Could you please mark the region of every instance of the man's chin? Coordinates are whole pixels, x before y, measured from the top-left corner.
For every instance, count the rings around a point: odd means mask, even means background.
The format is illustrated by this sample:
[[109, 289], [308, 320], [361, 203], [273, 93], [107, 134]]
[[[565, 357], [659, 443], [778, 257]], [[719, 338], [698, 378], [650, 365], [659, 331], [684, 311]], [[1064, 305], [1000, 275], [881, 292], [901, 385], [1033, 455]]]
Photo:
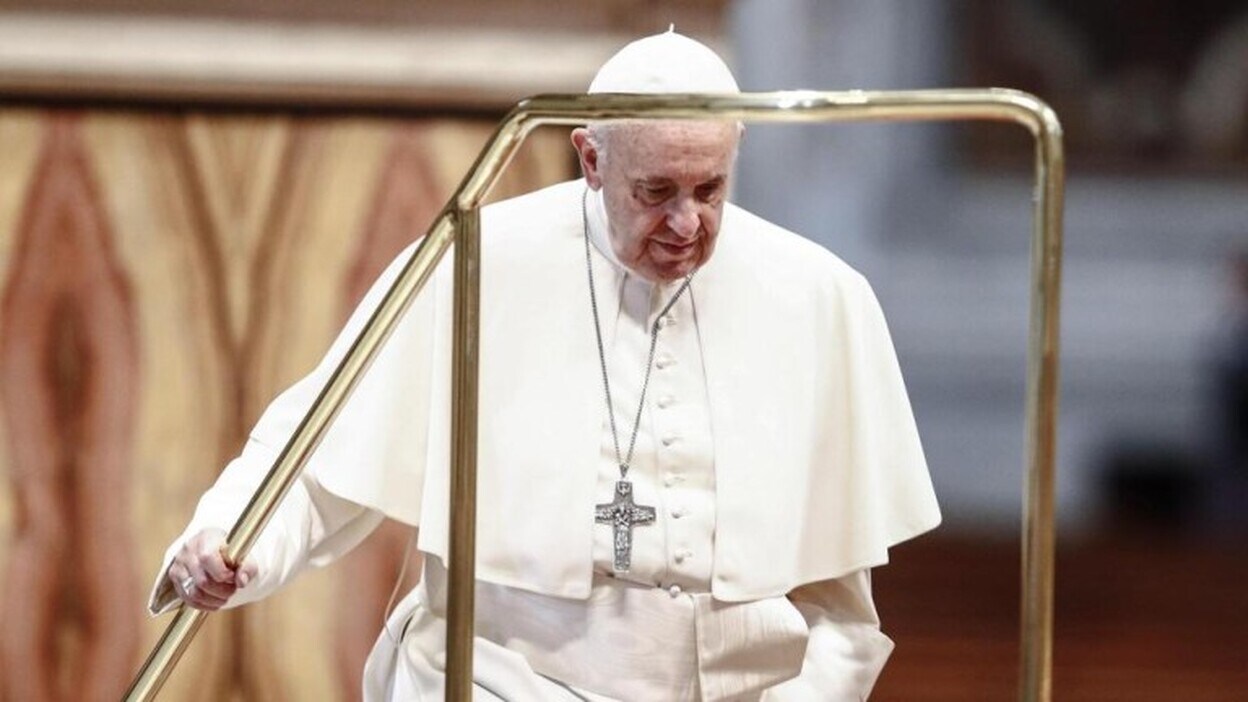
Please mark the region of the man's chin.
[[653, 266], [652, 273], [657, 282], [669, 283], [683, 279], [695, 270], [697, 266], [695, 260], [691, 259], [668, 264]]

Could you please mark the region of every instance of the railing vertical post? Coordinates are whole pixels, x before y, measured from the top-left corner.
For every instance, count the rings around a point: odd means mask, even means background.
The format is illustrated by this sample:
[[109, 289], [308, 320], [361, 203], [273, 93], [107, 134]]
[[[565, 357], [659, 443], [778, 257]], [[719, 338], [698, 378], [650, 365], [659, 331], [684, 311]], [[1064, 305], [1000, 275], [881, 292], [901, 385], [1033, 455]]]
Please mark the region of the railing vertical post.
[[1026, 474], [1023, 525], [1020, 663], [1020, 701], [1025, 702], [1048, 702], [1052, 696], [1052, 666], [1055, 564], [1055, 494], [1056, 442], [1058, 414], [1059, 325], [1064, 177], [1064, 159], [1060, 127], [1050, 110], [1045, 109], [1035, 131], [1035, 184], [1031, 268], [1031, 279], [1025, 420]]
[[446, 700], [470, 702], [472, 698], [473, 643], [474, 635], [476, 498], [480, 281], [480, 246], [479, 211], [476, 207], [455, 212], [454, 326], [452, 372], [452, 467], [450, 505], [449, 582], [447, 620]]

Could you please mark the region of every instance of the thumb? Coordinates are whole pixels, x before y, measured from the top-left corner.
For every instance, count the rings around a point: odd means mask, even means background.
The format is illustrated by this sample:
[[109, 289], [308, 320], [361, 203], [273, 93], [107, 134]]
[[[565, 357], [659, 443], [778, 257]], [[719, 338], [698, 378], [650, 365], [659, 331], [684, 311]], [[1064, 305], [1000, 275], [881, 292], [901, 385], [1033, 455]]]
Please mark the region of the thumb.
[[237, 583], [239, 588], [245, 588], [253, 578], [258, 575], [258, 566], [254, 559], [247, 558], [241, 567], [236, 572]]

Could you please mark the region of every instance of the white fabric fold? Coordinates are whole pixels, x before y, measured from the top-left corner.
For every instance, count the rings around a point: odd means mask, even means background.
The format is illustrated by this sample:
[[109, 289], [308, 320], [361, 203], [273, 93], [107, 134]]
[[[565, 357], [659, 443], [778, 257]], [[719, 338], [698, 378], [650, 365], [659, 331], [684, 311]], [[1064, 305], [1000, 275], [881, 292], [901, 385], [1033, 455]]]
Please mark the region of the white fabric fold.
[[739, 603], [716, 602], [708, 593], [691, 596], [695, 603], [699, 661], [697, 673], [702, 692], [702, 700], [731, 700], [757, 697], [766, 689], [798, 675], [801, 669], [809, 632], [809, 628], [800, 611], [784, 596]]

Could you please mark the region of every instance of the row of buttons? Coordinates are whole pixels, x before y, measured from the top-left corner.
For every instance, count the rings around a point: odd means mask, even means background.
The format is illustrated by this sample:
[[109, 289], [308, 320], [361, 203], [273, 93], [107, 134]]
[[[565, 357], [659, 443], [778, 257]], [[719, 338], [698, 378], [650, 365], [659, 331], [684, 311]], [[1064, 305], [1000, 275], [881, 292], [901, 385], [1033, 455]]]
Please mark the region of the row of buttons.
[[[657, 369], [663, 370], [675, 365], [676, 361], [671, 355], [664, 353], [657, 357], [655, 363]], [[685, 480], [684, 476], [671, 472], [666, 472], [663, 477], [663, 485], [669, 488]], [[661, 409], [666, 409], [675, 404], [676, 398], [668, 393], [657, 398], [657, 406]], [[680, 549], [673, 554], [674, 561], [678, 564], [683, 563], [694, 555], [690, 549]], [[659, 325], [664, 328], [676, 325], [676, 319], [672, 314], [666, 314], [659, 319]], [[673, 519], [680, 519], [688, 515], [687, 508], [677, 507], [671, 510], [670, 514]], [[670, 447], [678, 440], [677, 436], [668, 434], [660, 438], [663, 446]], [[673, 584], [668, 587], [669, 595], [674, 598], [679, 597], [683, 591], [680, 585]]]
[[[662, 353], [657, 357], [655, 362], [656, 368], [662, 370], [673, 366], [676, 362], [674, 357], [667, 353]], [[666, 393], [657, 400], [657, 404], [660, 409], [666, 409], [675, 403], [675, 397]], [[664, 475], [663, 484], [667, 487], [671, 487], [678, 482], [683, 481], [683, 477], [675, 475], [670, 472]], [[665, 327], [673, 326], [676, 322], [675, 317], [669, 313], [659, 319], [660, 326]], [[660, 441], [664, 447], [670, 447], [678, 440], [677, 436], [670, 434], [661, 437]]]

